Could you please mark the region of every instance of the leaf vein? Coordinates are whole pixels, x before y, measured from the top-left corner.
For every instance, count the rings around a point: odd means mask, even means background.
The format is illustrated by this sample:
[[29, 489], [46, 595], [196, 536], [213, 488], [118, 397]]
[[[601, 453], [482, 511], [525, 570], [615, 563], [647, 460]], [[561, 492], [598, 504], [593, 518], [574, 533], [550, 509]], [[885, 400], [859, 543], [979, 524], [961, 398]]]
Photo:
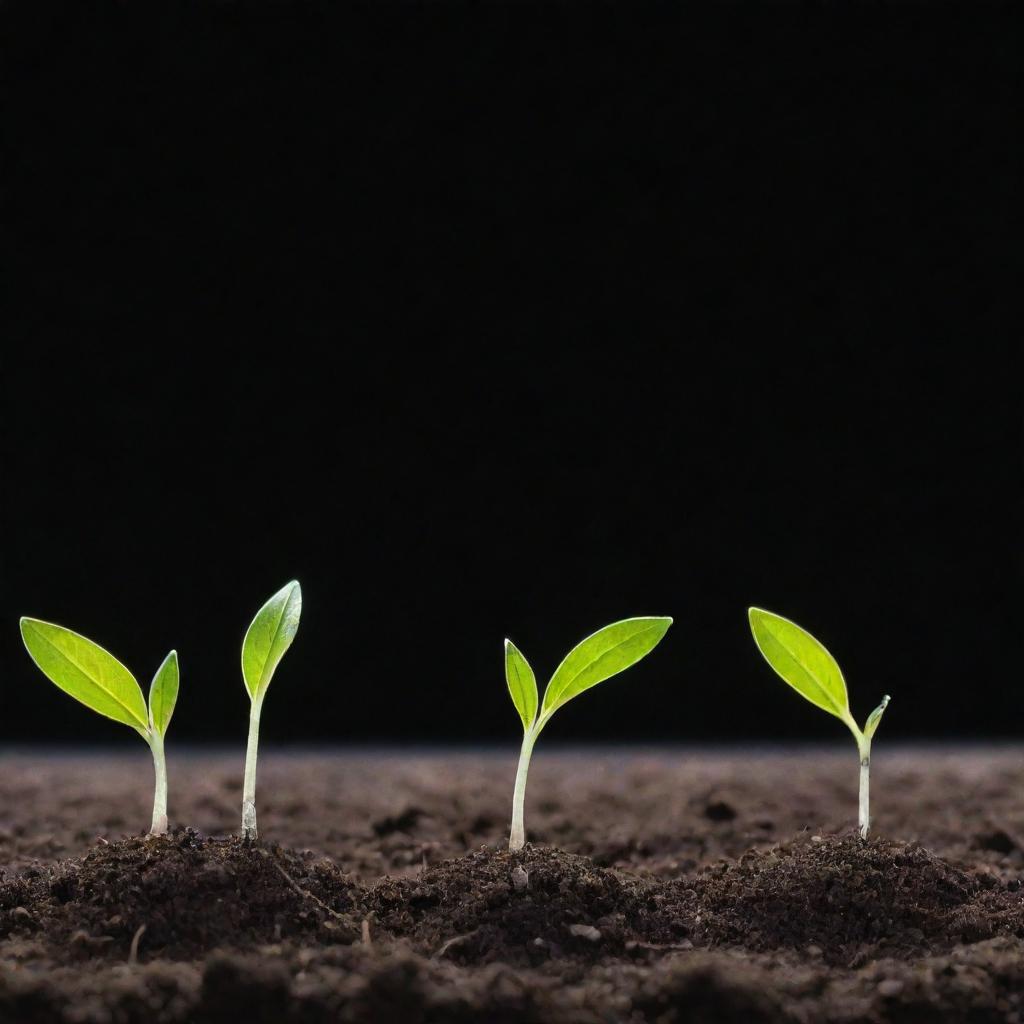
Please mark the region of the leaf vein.
[[148, 728], [148, 723], [139, 718], [134, 710], [117, 695], [91, 676], [87, 670], [73, 658], [54, 643], [45, 633], [34, 629], [34, 633], [61, 658], [65, 660], [81, 673], [89, 684], [111, 699], [120, 707], [135, 721], [141, 724], [143, 728]]
[[804, 664], [794, 651], [789, 647], [776, 634], [770, 634], [775, 642], [804, 674], [822, 696], [825, 703], [834, 709], [838, 717], [842, 717], [843, 709], [825, 686]]
[[564, 693], [587, 671], [626, 644], [658, 628], [658, 624], [651, 624], [639, 630], [610, 647], [599, 656], [586, 664], [568, 680], [556, 690], [548, 709], [552, 711]]

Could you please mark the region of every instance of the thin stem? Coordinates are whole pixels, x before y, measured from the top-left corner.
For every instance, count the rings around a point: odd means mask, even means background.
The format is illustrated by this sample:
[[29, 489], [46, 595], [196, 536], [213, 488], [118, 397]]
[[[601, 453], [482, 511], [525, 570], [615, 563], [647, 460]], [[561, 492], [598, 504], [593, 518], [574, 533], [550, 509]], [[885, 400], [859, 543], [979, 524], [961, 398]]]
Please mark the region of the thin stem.
[[533, 747], [538, 732], [532, 728], [525, 731], [516, 777], [513, 798], [512, 821], [509, 843], [509, 851], [514, 852], [522, 849], [525, 843], [524, 810], [525, 795], [528, 771]]
[[153, 755], [155, 779], [155, 786], [152, 822], [150, 831], [150, 835], [162, 835], [167, 833], [168, 829], [167, 806], [167, 774], [163, 738], [154, 727], [147, 737]]
[[859, 798], [859, 826], [861, 839], [867, 839], [870, 825], [869, 797], [870, 777], [870, 740], [863, 740], [860, 745], [860, 775]]
[[255, 796], [259, 727], [262, 699], [252, 701], [251, 707], [242, 799], [242, 827], [243, 837], [250, 840], [256, 840], [257, 834]]

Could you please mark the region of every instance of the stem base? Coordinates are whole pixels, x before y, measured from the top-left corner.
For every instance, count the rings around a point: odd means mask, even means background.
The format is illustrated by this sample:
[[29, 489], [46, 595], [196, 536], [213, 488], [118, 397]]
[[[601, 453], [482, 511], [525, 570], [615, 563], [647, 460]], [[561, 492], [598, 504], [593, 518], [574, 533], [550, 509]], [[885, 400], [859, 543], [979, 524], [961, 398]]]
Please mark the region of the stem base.
[[244, 801], [242, 808], [242, 828], [243, 838], [254, 841], [258, 838], [257, 829], [255, 805], [253, 801]]
[[860, 838], [867, 840], [870, 824], [869, 792], [870, 788], [870, 754], [869, 749], [861, 752], [860, 767], [859, 806], [859, 822]]
[[262, 705], [262, 699], [252, 701], [251, 706], [242, 796], [242, 834], [246, 840], [255, 840], [257, 836], [255, 801], [256, 777], [260, 717]]
[[525, 733], [522, 745], [515, 783], [513, 800], [512, 821], [509, 842], [509, 852], [515, 852], [522, 849], [525, 843], [524, 808], [526, 785], [529, 765], [533, 747], [537, 734], [531, 729]]
[[147, 739], [151, 748], [154, 764], [155, 786], [153, 812], [150, 835], [165, 835], [168, 830], [167, 803], [167, 778], [166, 763], [163, 744], [163, 737], [155, 729]]

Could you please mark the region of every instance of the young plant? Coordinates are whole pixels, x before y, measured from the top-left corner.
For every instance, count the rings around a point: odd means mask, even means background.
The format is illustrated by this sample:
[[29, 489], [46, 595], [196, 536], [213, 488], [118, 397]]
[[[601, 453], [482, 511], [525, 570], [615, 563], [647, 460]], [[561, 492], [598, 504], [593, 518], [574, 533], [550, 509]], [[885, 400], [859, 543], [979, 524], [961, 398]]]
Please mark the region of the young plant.
[[869, 782], [871, 742], [890, 699], [887, 694], [867, 718], [863, 731], [859, 728], [850, 711], [846, 683], [837, 662], [824, 646], [811, 635], [791, 621], [768, 611], [751, 607], [748, 612], [751, 629], [757, 646], [768, 663], [781, 678], [811, 703], [835, 716], [845, 723], [857, 742], [860, 760], [859, 824], [861, 838], [867, 838], [870, 823], [869, 804]]
[[248, 739], [242, 801], [242, 832], [246, 839], [255, 840], [257, 836], [255, 794], [259, 725], [263, 701], [278, 663], [290, 646], [297, 632], [301, 611], [301, 590], [298, 581], [292, 581], [271, 597], [256, 614], [243, 639], [241, 663], [244, 682], [251, 701]]
[[37, 666], [54, 684], [97, 713], [135, 729], [150, 746], [154, 762], [155, 788], [151, 833], [158, 836], [167, 832], [167, 781], [164, 740], [175, 706], [179, 685], [179, 669], [176, 651], [170, 651], [158, 669], [150, 685], [148, 708], [139, 685], [130, 671], [107, 651], [88, 639], [64, 627], [32, 618], [22, 617], [20, 621], [21, 635], [29, 654]]
[[505, 675], [511, 698], [522, 720], [524, 733], [514, 791], [509, 851], [518, 851], [525, 843], [524, 804], [528, 770], [535, 740], [556, 710], [584, 691], [624, 670], [642, 659], [659, 643], [673, 621], [671, 617], [638, 617], [615, 622], [588, 636], [569, 652], [558, 667], [546, 686], [543, 702], [539, 702], [536, 678], [527, 660], [510, 640], [505, 639]]

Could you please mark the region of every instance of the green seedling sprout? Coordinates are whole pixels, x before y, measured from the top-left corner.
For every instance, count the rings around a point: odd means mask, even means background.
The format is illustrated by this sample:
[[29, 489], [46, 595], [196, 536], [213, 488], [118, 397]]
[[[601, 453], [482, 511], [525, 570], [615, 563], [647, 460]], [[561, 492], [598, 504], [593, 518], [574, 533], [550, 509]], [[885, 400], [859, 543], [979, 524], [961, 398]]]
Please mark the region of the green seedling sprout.
[[569, 652], [548, 682], [542, 704], [539, 700], [535, 674], [526, 659], [510, 640], [505, 639], [505, 675], [511, 698], [522, 720], [524, 735], [515, 783], [509, 851], [521, 850], [525, 843], [524, 806], [527, 778], [533, 747], [540, 733], [556, 710], [584, 691], [628, 668], [643, 658], [659, 643], [673, 621], [671, 617], [636, 617], [613, 623], [588, 636]]
[[811, 703], [835, 716], [845, 723], [857, 742], [860, 760], [859, 827], [861, 837], [867, 839], [870, 824], [869, 801], [870, 756], [872, 739], [890, 699], [887, 694], [868, 717], [862, 732], [851, 714], [845, 680], [835, 659], [821, 643], [792, 621], [767, 611], [751, 607], [748, 612], [751, 629], [757, 646], [768, 663], [781, 678]]
[[256, 614], [243, 639], [241, 662], [243, 678], [251, 703], [242, 803], [242, 832], [246, 839], [255, 840], [257, 836], [255, 801], [256, 774], [260, 717], [264, 698], [278, 664], [294, 639], [298, 628], [302, 604], [300, 584], [293, 580], [271, 597]]
[[171, 650], [158, 669], [150, 685], [148, 708], [141, 689], [133, 674], [110, 653], [87, 638], [61, 626], [23, 616], [20, 621], [21, 635], [30, 656], [39, 668], [54, 684], [97, 713], [133, 728], [149, 745], [154, 760], [155, 787], [151, 835], [161, 835], [167, 833], [167, 779], [164, 740], [174, 709], [179, 689], [179, 669], [177, 653]]

